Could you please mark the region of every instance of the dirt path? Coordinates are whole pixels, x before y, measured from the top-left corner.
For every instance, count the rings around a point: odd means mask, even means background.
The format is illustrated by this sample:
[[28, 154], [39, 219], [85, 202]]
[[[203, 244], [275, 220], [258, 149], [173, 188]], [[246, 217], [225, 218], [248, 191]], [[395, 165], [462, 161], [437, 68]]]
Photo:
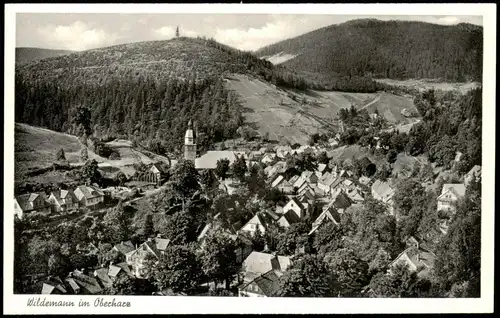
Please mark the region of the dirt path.
[[370, 102], [362, 107], [357, 110], [359, 111], [365, 109], [372, 105], [380, 100], [380, 95], [377, 95], [374, 100]]

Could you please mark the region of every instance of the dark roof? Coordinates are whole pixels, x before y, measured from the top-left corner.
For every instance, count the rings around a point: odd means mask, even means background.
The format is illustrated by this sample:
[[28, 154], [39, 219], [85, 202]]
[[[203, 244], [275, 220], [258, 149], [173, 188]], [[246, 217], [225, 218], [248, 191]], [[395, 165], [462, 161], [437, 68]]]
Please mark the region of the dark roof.
[[115, 249], [120, 253], [124, 255], [132, 251], [133, 250], [135, 250], [135, 248], [131, 241], [126, 241], [124, 242], [120, 242], [120, 243], [115, 245], [114, 248]]
[[346, 209], [350, 206], [352, 205], [352, 201], [345, 192], [341, 191], [337, 196], [335, 199], [334, 204], [334, 206], [338, 209]]
[[102, 284], [104, 288], [107, 288], [112, 286], [112, 282], [111, 279], [108, 274], [108, 269], [106, 268], [100, 268], [96, 270], [95, 270], [94, 274], [99, 280]]
[[288, 210], [282, 217], [286, 219], [289, 224], [297, 223], [300, 222], [300, 219], [296, 213], [292, 210]]
[[240, 286], [240, 289], [245, 290], [250, 284], [254, 283], [258, 286], [261, 292], [266, 296], [273, 296], [275, 292], [279, 289], [279, 277], [274, 270], [271, 270], [257, 277], [253, 280]]

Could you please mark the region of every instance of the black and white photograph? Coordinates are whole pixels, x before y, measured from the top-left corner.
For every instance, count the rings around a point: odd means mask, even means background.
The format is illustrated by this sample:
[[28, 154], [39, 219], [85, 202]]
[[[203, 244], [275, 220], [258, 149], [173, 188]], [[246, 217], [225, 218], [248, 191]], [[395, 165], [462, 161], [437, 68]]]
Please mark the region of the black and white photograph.
[[[117, 11], [44, 10], [40, 3], [37, 10], [13, 12], [12, 43], [4, 45], [11, 71], [5, 73], [6, 111], [4, 164], [4, 213], [6, 265], [4, 288], [13, 298], [22, 297], [17, 309], [34, 313], [50, 310], [80, 312], [100, 310], [149, 313], [154, 304], [183, 302], [187, 314], [198, 301], [244, 302], [247, 297], [286, 299], [291, 303], [319, 297], [340, 303], [355, 299], [350, 311], [363, 301], [416, 299], [438, 303], [458, 299], [483, 301], [484, 308], [493, 308], [493, 253], [495, 130], [495, 17], [465, 9], [459, 14], [440, 14], [429, 5], [425, 15], [417, 10], [336, 13], [340, 10], [318, 9], [313, 13], [290, 5], [253, 13], [220, 10], [169, 12], [169, 5], [159, 5], [159, 9], [120, 11], [120, 5], [108, 5]], [[496, 12], [496, 7], [476, 5], [484, 11]]]

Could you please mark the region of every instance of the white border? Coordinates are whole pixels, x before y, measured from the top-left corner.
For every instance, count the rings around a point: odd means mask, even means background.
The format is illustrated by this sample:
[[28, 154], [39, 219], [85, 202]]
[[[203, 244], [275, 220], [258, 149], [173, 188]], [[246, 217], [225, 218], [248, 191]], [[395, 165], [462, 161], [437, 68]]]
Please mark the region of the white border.
[[[4, 123], [4, 236], [4, 314], [48, 314], [52, 313], [77, 314], [129, 314], [134, 313], [149, 314], [164, 313], [176, 314], [184, 313], [321, 313], [476, 313], [493, 312], [494, 227], [495, 115], [496, 17], [496, 4], [305, 4], [299, 5], [271, 4], [66, 4], [5, 4], [5, 28]], [[483, 145], [482, 254], [481, 299], [352, 299], [326, 298], [316, 299], [189, 297], [174, 297], [130, 296], [114, 297], [118, 301], [131, 301], [131, 308], [69, 307], [27, 307], [27, 300], [32, 297], [42, 295], [13, 295], [13, 216], [6, 212], [12, 209], [14, 170], [13, 166], [14, 152], [14, 90], [13, 86], [15, 58], [15, 12], [64, 13], [232, 13], [290, 14], [385, 15], [478, 15], [483, 16], [484, 40], [483, 107]], [[46, 298], [52, 300], [66, 300], [70, 299], [76, 303], [81, 299], [92, 302], [98, 297], [90, 296], [51, 296]], [[104, 296], [108, 302], [113, 296]]]

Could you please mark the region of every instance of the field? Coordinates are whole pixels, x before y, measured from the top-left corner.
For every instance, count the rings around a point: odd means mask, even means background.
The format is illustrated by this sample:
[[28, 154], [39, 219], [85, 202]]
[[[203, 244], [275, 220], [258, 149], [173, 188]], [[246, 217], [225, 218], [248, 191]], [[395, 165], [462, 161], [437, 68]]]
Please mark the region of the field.
[[271, 84], [243, 75], [235, 74], [226, 78], [226, 87], [238, 93], [244, 105], [244, 116], [247, 123], [262, 134], [268, 132], [271, 140], [287, 140], [293, 143], [297, 142], [302, 144], [307, 143], [309, 136], [316, 132], [324, 132], [337, 127], [336, 119], [338, 111], [343, 108], [348, 108], [352, 105], [358, 109], [366, 109], [371, 113], [377, 109], [389, 122], [409, 124], [416, 119], [408, 119], [401, 115], [401, 110], [405, 108], [414, 109], [412, 100], [408, 98], [384, 93], [349, 93], [333, 91], [328, 92], [316, 91], [300, 92], [278, 88]]
[[294, 58], [299, 55], [288, 54], [288, 53], [281, 52], [270, 56], [264, 56], [260, 58], [265, 59], [275, 65], [282, 63], [283, 63]]
[[410, 87], [415, 88], [421, 91], [432, 88], [445, 91], [457, 90], [464, 94], [468, 91], [481, 85], [477, 82], [459, 83], [455, 83], [441, 82], [434, 80], [427, 80], [423, 79], [417, 80], [405, 80], [401, 81], [390, 79], [377, 79], [376, 81], [387, 84], [391, 85], [398, 86]]
[[[25, 174], [32, 169], [48, 167], [54, 163], [57, 151], [62, 148], [69, 163], [74, 166], [80, 166], [84, 164], [80, 157], [80, 151], [85, 147], [76, 136], [74, 136], [38, 127], [30, 126], [25, 124], [15, 123], [15, 181], [45, 182], [43, 183], [71, 181], [64, 172], [56, 171], [50, 171], [36, 176], [28, 177]], [[131, 142], [127, 140], [116, 140], [107, 143], [108, 146], [115, 149], [120, 155], [120, 160], [110, 160], [99, 156], [90, 150], [88, 150], [89, 159], [95, 159], [98, 163], [100, 169], [103, 174], [109, 177], [121, 171], [130, 176], [134, 173], [133, 164], [142, 162], [146, 164], [159, 161], [168, 161], [168, 158], [150, 153], [150, 152], [133, 148]]]

